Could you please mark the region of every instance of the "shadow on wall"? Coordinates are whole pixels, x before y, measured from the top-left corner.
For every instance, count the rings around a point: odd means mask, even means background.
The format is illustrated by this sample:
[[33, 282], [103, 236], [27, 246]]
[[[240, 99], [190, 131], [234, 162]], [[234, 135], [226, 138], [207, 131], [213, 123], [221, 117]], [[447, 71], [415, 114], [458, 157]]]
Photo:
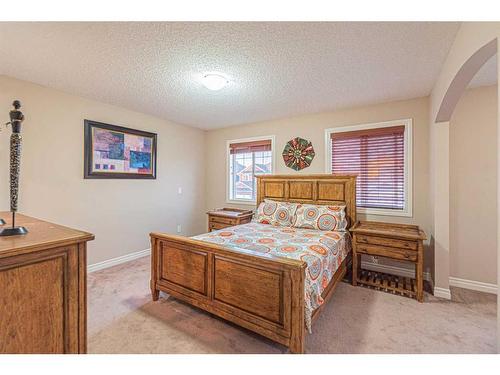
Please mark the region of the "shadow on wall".
[[428, 271], [429, 270], [430, 271], [431, 279], [431, 286], [434, 293], [435, 277], [435, 239], [433, 235], [431, 234], [429, 239], [429, 243], [428, 245], [424, 245], [424, 257], [428, 259], [427, 264], [429, 268], [428, 270], [424, 270], [424, 272]]

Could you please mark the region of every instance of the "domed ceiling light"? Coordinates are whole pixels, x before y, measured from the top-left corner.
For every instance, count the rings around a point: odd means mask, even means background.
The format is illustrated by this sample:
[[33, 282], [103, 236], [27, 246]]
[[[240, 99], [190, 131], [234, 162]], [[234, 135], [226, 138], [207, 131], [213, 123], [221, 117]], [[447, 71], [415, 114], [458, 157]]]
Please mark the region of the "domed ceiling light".
[[208, 89], [214, 91], [216, 91], [220, 90], [229, 84], [229, 82], [228, 78], [218, 73], [208, 73], [203, 75], [201, 79], [201, 83]]

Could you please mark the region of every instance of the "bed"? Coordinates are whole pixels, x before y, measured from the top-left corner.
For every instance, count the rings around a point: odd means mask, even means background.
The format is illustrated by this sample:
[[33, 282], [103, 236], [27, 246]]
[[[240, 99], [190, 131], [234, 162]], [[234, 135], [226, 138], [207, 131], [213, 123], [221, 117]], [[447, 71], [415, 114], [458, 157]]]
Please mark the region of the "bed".
[[[303, 353], [306, 329], [312, 325], [331, 296], [337, 284], [345, 276], [351, 253], [345, 247], [349, 234], [342, 236], [333, 232], [315, 233], [321, 237], [331, 233], [332, 252], [338, 251], [333, 261], [337, 263], [328, 283], [322, 284], [320, 296], [315, 296], [322, 304], [311, 304], [307, 297], [308, 271], [308, 263], [300, 258], [287, 257], [278, 251], [263, 251], [258, 247], [232, 242], [232, 239], [249, 239], [253, 236], [261, 237], [261, 230], [269, 229], [275, 234], [281, 235], [279, 246], [290, 244], [290, 233], [286, 233], [287, 228], [263, 227], [256, 223], [250, 223], [190, 238], [160, 233], [151, 233], [151, 289], [153, 301], [158, 300], [160, 291], [250, 330], [288, 347], [291, 353]], [[257, 205], [265, 199], [290, 202], [326, 205], [345, 205], [349, 225], [356, 223], [355, 175], [262, 175], [257, 177]], [[307, 231], [293, 234], [292, 238], [302, 238]], [[314, 231], [309, 230], [313, 241], [319, 241], [320, 237], [314, 236]]]

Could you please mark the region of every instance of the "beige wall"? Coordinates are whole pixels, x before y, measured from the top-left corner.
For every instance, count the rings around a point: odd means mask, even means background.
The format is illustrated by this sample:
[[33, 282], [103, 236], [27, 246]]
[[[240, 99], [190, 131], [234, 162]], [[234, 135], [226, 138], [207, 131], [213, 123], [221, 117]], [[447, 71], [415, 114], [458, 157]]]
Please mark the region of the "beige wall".
[[[496, 219], [497, 202], [496, 198], [497, 180], [496, 140], [497, 132], [497, 85], [467, 90], [458, 103], [453, 113], [450, 124], [450, 276], [488, 283], [496, 283], [497, 275], [496, 260], [497, 256]], [[480, 228], [480, 232], [475, 233], [471, 228]]]
[[[468, 60], [474, 55], [483, 47], [492, 40], [497, 39], [497, 52], [500, 48], [500, 22], [466, 22], [461, 25], [454, 42], [442, 67], [432, 91], [430, 99], [430, 122], [433, 127], [436, 120], [436, 115], [446, 99], [447, 94], [454, 79], [463, 72], [462, 69]], [[496, 231], [497, 235], [497, 276], [500, 272], [500, 213], [497, 209]], [[500, 354], [500, 303], [497, 307], [497, 350]], [[441, 272], [441, 275], [436, 275], [435, 282], [441, 285], [447, 284], [449, 273]], [[500, 154], [499, 150], [500, 140], [500, 132], [497, 131], [497, 168], [500, 166]], [[445, 221], [446, 215], [442, 217], [434, 215], [431, 219], [432, 228], [436, 227], [436, 221]], [[433, 185], [440, 185], [444, 180], [449, 181], [449, 175], [433, 179]], [[434, 170], [436, 166], [431, 161], [430, 168], [431, 175], [435, 175]], [[497, 111], [500, 111], [500, 97], [497, 96]], [[500, 192], [497, 188], [497, 206], [500, 199]], [[497, 186], [499, 185], [500, 174], [497, 169]], [[497, 277], [497, 285], [500, 290], [500, 277]], [[475, 73], [480, 67], [470, 67]], [[439, 268], [439, 263], [436, 255], [436, 268]], [[497, 67], [500, 76], [500, 63]], [[432, 186], [430, 190], [433, 193], [435, 189]], [[436, 144], [436, 148], [440, 145]], [[441, 223], [445, 225], [448, 223]]]
[[[290, 118], [214, 130], [207, 133], [206, 141], [207, 153], [211, 156], [206, 159], [207, 177], [206, 183], [207, 195], [206, 203], [208, 209], [231, 205], [226, 203], [226, 140], [257, 136], [270, 135], [276, 135], [276, 173], [284, 173], [288, 174], [299, 173], [325, 173], [325, 129], [335, 127], [408, 118], [413, 118], [413, 217], [409, 218], [392, 216], [371, 216], [370, 219], [392, 222], [414, 223], [420, 225], [427, 233], [430, 227], [429, 182], [428, 168], [429, 164], [429, 128], [428, 124], [429, 112], [428, 98], [419, 98], [410, 100], [393, 102], [345, 110]], [[297, 136], [312, 141], [316, 154], [311, 166], [299, 172], [286, 167], [281, 156], [281, 152], [286, 142]], [[430, 265], [430, 258], [426, 263]]]
[[[88, 260], [91, 264], [149, 248], [148, 233], [155, 230], [175, 233], [177, 224], [182, 224], [182, 233], [188, 235], [201, 232], [205, 229], [204, 144], [204, 132], [139, 113], [70, 95], [30, 83], [0, 76], [0, 117], [7, 121], [12, 99], [21, 99], [26, 119], [22, 130], [23, 140], [21, 175], [20, 212], [92, 232], [97, 239], [89, 244]], [[158, 133], [158, 164], [156, 180], [83, 180], [83, 119], [90, 119]], [[8, 170], [9, 129], [0, 133], [0, 211], [9, 209]], [[177, 195], [178, 187], [182, 187], [183, 195]]]

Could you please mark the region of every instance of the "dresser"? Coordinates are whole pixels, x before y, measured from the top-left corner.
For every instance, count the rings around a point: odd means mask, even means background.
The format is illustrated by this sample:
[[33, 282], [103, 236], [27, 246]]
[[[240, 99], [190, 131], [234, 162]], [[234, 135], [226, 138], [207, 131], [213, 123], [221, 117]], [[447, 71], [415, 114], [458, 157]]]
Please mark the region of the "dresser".
[[207, 212], [208, 218], [208, 229], [209, 231], [221, 229], [225, 229], [224, 228], [247, 223], [251, 221], [253, 215], [253, 211], [233, 208], [220, 208]]
[[[7, 237], [0, 237], [0, 353], [86, 353], [86, 242], [95, 239], [92, 234], [19, 214], [16, 217], [16, 224], [27, 228], [29, 234]], [[6, 226], [11, 225], [10, 212], [0, 212], [0, 217], [6, 220]]]
[[[423, 300], [423, 273], [424, 251], [423, 242], [426, 238], [425, 234], [419, 227], [414, 225], [396, 224], [366, 221], [357, 221], [350, 231], [353, 235], [353, 271], [352, 284], [355, 286], [359, 284], [366, 286], [415, 298], [421, 303]], [[411, 263], [415, 270], [415, 278], [403, 277], [361, 268], [361, 258], [362, 254], [392, 259]]]

